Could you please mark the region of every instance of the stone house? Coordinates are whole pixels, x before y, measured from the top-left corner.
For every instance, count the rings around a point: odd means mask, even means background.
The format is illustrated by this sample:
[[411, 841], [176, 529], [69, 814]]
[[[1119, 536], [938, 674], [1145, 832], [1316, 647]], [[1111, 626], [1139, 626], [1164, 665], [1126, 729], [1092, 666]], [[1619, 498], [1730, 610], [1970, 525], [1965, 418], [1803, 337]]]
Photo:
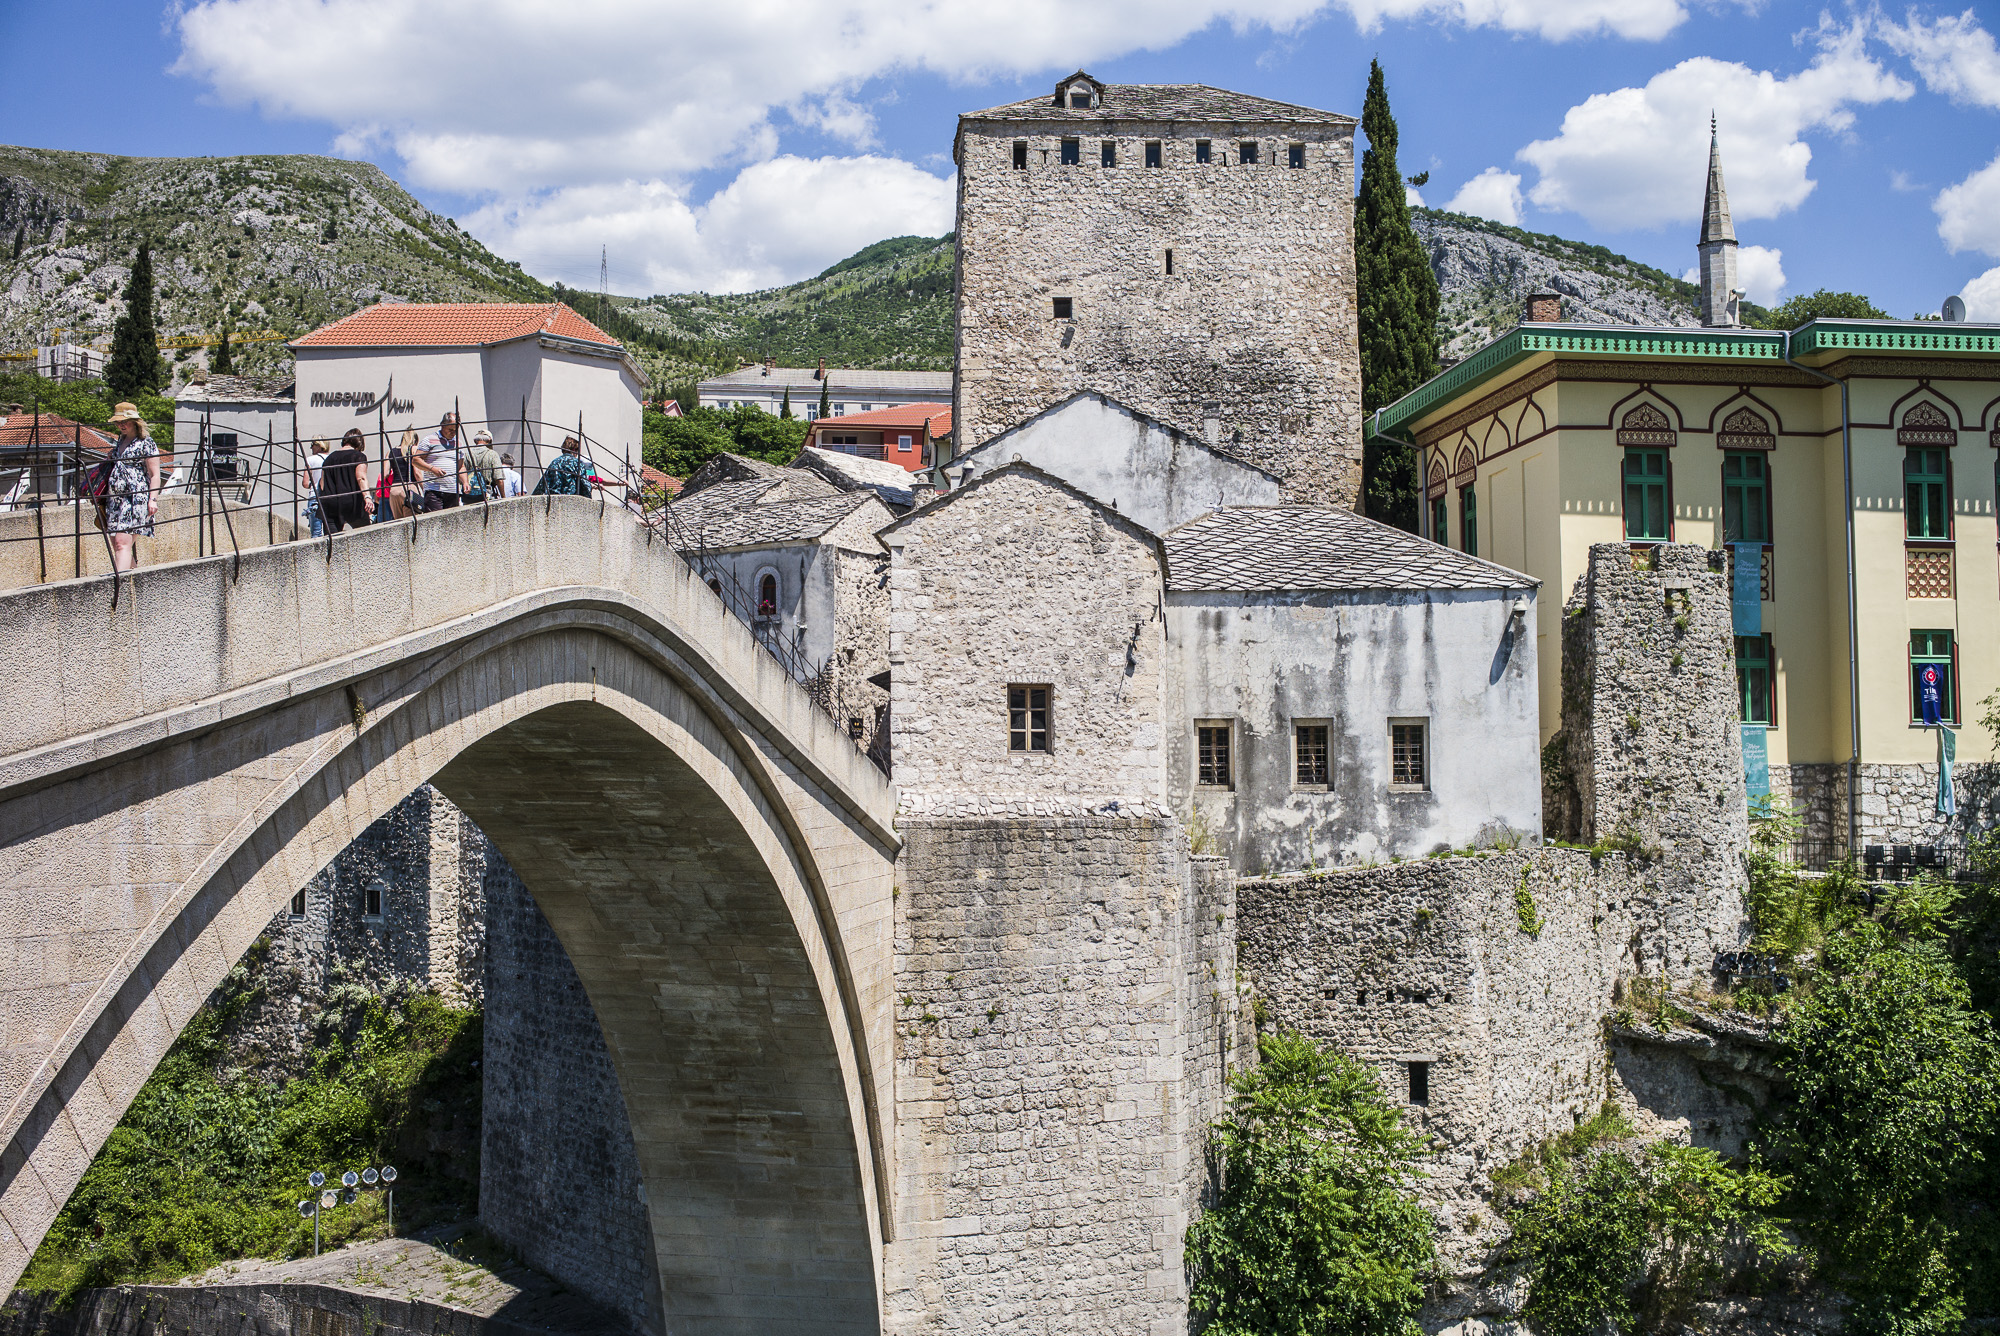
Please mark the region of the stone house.
[[1199, 85], [1109, 85], [1078, 71], [1045, 96], [961, 115], [953, 155], [958, 170], [955, 439], [962, 453], [1084, 389], [1100, 391], [1186, 433], [1207, 433], [1284, 481], [1286, 500], [1353, 505], [1359, 493], [1360, 391], [1352, 236], [1354, 118]]
[[[1951, 846], [1991, 817], [1995, 774], [1964, 766], [1956, 821], [1937, 813], [1939, 731], [1924, 721], [1923, 683], [1933, 676], [1961, 763], [1990, 756], [1997, 741], [1981, 724], [1981, 702], [2000, 689], [2000, 580], [1996, 580], [1996, 490], [2000, 481], [2000, 326], [1932, 321], [1815, 320], [1788, 332], [1734, 325], [1734, 236], [1714, 155], [1702, 235], [1705, 329], [1562, 324], [1558, 301], [1379, 413], [1369, 431], [1419, 450], [1426, 491], [1424, 530], [1432, 539], [1522, 570], [1564, 592], [1586, 573], [1594, 545], [1621, 542], [1639, 554], [1671, 542], [1726, 551], [1742, 575], [1731, 627], [1749, 793], [1791, 802], [1808, 820], [1806, 856], [1818, 865], [1872, 845]], [[1534, 628], [1544, 662], [1553, 662], [1561, 638], [1561, 607], [1545, 600]], [[1549, 672], [1541, 679], [1540, 728], [1545, 739], [1560, 725], [1563, 683]]]
[[[1300, 507], [1224, 507], [1160, 535], [1061, 477], [1023, 461], [983, 474], [882, 531], [891, 556], [892, 757], [905, 811], [933, 815], [1161, 810], [1197, 815], [1239, 871], [1423, 854], [1442, 847], [1540, 838], [1534, 652], [1518, 632], [1533, 606], [1534, 581], [1336, 509]], [[1163, 485], [1134, 479], [1134, 509], [1171, 514]]]

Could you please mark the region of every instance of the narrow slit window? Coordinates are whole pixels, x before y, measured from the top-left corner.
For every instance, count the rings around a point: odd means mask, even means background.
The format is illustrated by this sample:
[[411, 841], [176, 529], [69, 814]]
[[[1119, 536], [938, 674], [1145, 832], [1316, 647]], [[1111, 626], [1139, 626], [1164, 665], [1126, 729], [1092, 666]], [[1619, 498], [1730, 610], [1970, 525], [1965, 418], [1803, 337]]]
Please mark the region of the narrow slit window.
[[1115, 167], [1117, 163], [1117, 149], [1115, 141], [1102, 141], [1100, 148], [1100, 161], [1102, 167]]
[[1068, 320], [1073, 318], [1073, 299], [1069, 297], [1054, 297], [1052, 301], [1053, 318], [1059, 320]]
[[1061, 139], [1060, 150], [1060, 160], [1062, 165], [1080, 165], [1081, 139], [1070, 138]]
[[1028, 167], [1028, 144], [1024, 141], [1016, 141], [1013, 145], [1013, 169], [1024, 170]]
[[370, 917], [380, 917], [383, 912], [383, 891], [382, 882], [372, 880], [364, 889], [364, 915]]
[[767, 574], [760, 579], [757, 608], [757, 616], [761, 618], [775, 618], [778, 612], [778, 583], [775, 575]]
[[1775, 680], [1773, 669], [1772, 639], [1769, 633], [1759, 635], [1734, 637], [1739, 689], [1740, 722], [1747, 724], [1771, 726], [1775, 718]]
[[1430, 1061], [1413, 1061], [1406, 1062], [1408, 1082], [1408, 1103], [1418, 1106], [1428, 1106], [1430, 1099]]
[[1294, 729], [1295, 747], [1295, 783], [1300, 788], [1323, 789], [1330, 786], [1329, 728], [1324, 724], [1297, 724]]
[[1306, 149], [1304, 143], [1294, 143], [1288, 146], [1288, 167], [1292, 169], [1303, 169], [1306, 165]]
[[1049, 706], [1050, 687], [1043, 685], [1010, 685], [1008, 689], [1009, 729], [1009, 748], [1011, 752], [1051, 752]]
[[291, 916], [295, 918], [303, 918], [307, 912], [307, 891], [302, 887], [292, 897], [290, 909]]
[[1423, 790], [1428, 788], [1427, 744], [1427, 728], [1424, 722], [1410, 721], [1391, 723], [1392, 774], [1391, 783], [1393, 788], [1407, 790]]
[[1160, 168], [1163, 164], [1163, 154], [1161, 141], [1149, 141], [1145, 144], [1144, 153], [1144, 165], [1148, 168]]
[[1209, 164], [1212, 159], [1211, 155], [1212, 149], [1211, 141], [1203, 139], [1195, 141], [1195, 160], [1197, 164]]
[[1198, 759], [1198, 783], [1205, 787], [1229, 788], [1233, 786], [1231, 743], [1231, 727], [1227, 721], [1203, 721], [1197, 725]]
[[1239, 144], [1238, 157], [1240, 165], [1258, 165], [1260, 148], [1258, 141], [1243, 141]]
[[1171, 277], [1175, 271], [1174, 252], [1172, 248], [1166, 248], [1164, 252], [1164, 274]]

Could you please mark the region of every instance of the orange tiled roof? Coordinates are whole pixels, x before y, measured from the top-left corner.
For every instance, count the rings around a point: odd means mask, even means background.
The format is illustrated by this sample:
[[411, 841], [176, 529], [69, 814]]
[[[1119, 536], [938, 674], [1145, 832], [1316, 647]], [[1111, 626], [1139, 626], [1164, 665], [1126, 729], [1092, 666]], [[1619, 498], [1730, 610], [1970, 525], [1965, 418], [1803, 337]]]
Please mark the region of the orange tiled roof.
[[473, 303], [451, 304], [378, 303], [292, 341], [292, 347], [421, 347], [490, 345], [543, 333], [616, 347], [623, 346], [565, 304], [555, 303]]
[[670, 497], [677, 496], [683, 488], [683, 480], [674, 477], [652, 466], [642, 464], [640, 470], [643, 484], [648, 488], [657, 488]]
[[947, 403], [915, 403], [841, 416], [815, 419], [812, 424], [815, 428], [836, 426], [844, 428], [881, 429], [922, 427], [928, 418], [931, 422], [931, 435], [941, 437], [951, 432], [951, 405]]
[[100, 430], [79, 424], [72, 420], [55, 414], [15, 413], [0, 417], [0, 448], [27, 448], [38, 442], [44, 447], [71, 444], [81, 434], [81, 443], [87, 449], [108, 449], [113, 439]]

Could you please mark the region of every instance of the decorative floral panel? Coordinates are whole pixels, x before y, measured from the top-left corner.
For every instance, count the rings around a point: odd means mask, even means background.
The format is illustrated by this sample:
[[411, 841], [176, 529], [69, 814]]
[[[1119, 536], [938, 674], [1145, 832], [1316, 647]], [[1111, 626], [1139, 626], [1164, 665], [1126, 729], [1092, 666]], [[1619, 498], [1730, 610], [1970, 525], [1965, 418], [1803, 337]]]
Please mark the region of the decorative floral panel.
[[1908, 598], [1954, 598], [1953, 579], [1953, 549], [1911, 547], [1906, 549], [1906, 589]]

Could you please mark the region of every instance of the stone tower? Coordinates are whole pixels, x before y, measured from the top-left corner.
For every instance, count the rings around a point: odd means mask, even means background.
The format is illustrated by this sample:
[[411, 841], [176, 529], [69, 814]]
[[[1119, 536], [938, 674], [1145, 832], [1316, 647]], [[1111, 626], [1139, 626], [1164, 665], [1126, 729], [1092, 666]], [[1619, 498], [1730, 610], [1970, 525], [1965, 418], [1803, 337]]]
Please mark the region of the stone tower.
[[1079, 71], [1046, 96], [961, 116], [954, 153], [958, 168], [955, 429], [961, 453], [1082, 390], [1097, 391], [1271, 471], [1295, 500], [1356, 505], [1360, 478], [1360, 394], [1353, 233], [1354, 118], [1197, 85], [1107, 85]]
[[1699, 243], [1701, 323], [1706, 327], [1735, 327], [1741, 323], [1737, 282], [1737, 243], [1723, 179], [1713, 117], [1711, 121], [1711, 144], [1702, 227]]

